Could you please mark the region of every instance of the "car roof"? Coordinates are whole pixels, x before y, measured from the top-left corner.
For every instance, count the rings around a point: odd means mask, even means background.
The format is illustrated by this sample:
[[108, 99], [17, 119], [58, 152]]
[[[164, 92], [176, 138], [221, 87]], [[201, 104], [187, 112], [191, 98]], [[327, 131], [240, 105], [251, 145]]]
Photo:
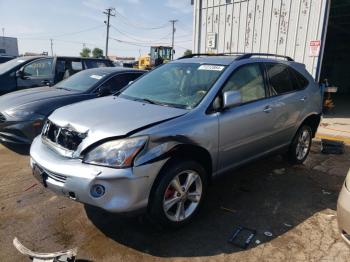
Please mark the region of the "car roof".
[[135, 69], [131, 68], [117, 67], [101, 67], [99, 68], [94, 68], [83, 70], [83, 71], [87, 73], [104, 74], [108, 74], [120, 72], [148, 72], [144, 70]]
[[57, 58], [74, 59], [91, 60], [108, 60], [110, 59], [100, 58], [96, 58], [90, 57], [86, 58], [82, 57], [66, 56], [50, 56], [39, 55], [35, 56], [22, 56], [16, 57], [26, 60], [34, 59], [47, 58]]
[[187, 63], [207, 63], [219, 65], [229, 65], [235, 62], [242, 61], [267, 62], [275, 62], [287, 64], [295, 64], [302, 65], [302, 64], [295, 62], [291, 57], [276, 54], [262, 53], [241, 53], [243, 54], [237, 53], [239, 54], [193, 54], [182, 57], [172, 62]]
[[235, 61], [238, 56], [218, 56], [210, 55], [208, 56], [202, 56], [190, 58], [184, 58], [172, 61], [172, 63], [178, 63], [176, 62], [185, 63], [200, 63], [200, 64], [204, 63], [208, 63], [218, 65], [230, 65], [231, 63]]

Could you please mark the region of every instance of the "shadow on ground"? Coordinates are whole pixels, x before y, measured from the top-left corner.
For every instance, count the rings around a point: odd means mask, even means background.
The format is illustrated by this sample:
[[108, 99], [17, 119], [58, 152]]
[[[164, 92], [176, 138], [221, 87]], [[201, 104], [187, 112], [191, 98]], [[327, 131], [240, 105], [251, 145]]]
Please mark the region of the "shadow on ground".
[[[84, 207], [90, 220], [108, 237], [119, 243], [142, 252], [161, 257], [187, 257], [210, 256], [225, 253], [232, 253], [242, 250], [227, 242], [235, 227], [241, 225], [252, 229], [256, 229], [258, 233], [255, 239], [259, 239], [263, 243], [281, 235], [306, 220], [317, 212], [328, 208], [334, 210], [336, 209], [337, 196], [344, 178], [325, 174], [303, 166], [290, 166], [279, 156], [258, 161], [248, 166], [232, 172], [216, 180], [209, 189], [206, 201], [199, 215], [192, 223], [185, 227], [177, 230], [167, 231], [156, 229], [143, 217], [127, 217], [113, 214], [91, 207]], [[269, 238], [263, 234], [267, 231], [272, 232], [273, 236]], [[325, 194], [323, 190], [333, 192], [333, 194]], [[257, 244], [253, 243], [249, 248], [253, 248]], [[232, 211], [223, 210], [222, 207], [223, 207]]]
[[16, 153], [21, 155], [25, 155], [25, 156], [29, 155], [30, 151], [30, 145], [15, 144], [11, 144], [2, 142], [1, 144], [8, 149], [15, 152]]

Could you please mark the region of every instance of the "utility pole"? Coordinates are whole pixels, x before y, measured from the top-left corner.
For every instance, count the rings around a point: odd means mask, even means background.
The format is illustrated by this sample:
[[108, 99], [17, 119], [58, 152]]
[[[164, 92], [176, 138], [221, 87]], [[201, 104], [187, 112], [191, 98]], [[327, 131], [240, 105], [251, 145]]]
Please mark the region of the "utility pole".
[[51, 51], [51, 56], [53, 56], [53, 39], [50, 39]]
[[175, 28], [175, 23], [179, 21], [177, 20], [170, 20], [170, 23], [172, 23], [172, 47], [171, 60], [173, 60], [174, 54], [174, 37], [176, 29]]
[[115, 11], [115, 8], [110, 8], [106, 9], [106, 11], [102, 12], [107, 15], [107, 21], [105, 21], [106, 27], [107, 25], [106, 41], [105, 54], [105, 58], [108, 58], [108, 48], [109, 36], [110, 20], [110, 16], [115, 16], [115, 13], [112, 13], [112, 11]]

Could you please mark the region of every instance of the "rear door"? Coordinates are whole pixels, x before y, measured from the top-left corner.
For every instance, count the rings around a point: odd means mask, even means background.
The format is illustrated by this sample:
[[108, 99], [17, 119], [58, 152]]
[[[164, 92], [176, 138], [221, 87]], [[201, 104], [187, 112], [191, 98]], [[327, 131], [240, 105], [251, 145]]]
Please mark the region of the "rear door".
[[253, 63], [244, 65], [234, 71], [224, 86], [222, 92], [229, 91], [240, 91], [242, 98], [242, 104], [219, 113], [219, 152], [220, 156], [219, 165], [222, 171], [223, 171], [265, 153], [273, 147], [272, 139], [274, 114], [270, 106], [270, 101], [267, 96], [266, 82], [264, 76], [263, 64]]
[[[296, 127], [301, 113], [308, 99], [305, 88], [308, 84], [307, 80], [304, 78], [292, 68], [286, 65], [277, 63], [266, 63], [266, 69], [268, 78], [270, 97], [272, 110], [275, 112], [274, 117], [274, 135], [275, 139], [274, 140], [275, 146], [282, 145], [286, 145], [290, 143], [296, 131]], [[296, 78], [297, 74], [299, 75], [299, 79]]]
[[28, 63], [23, 68], [23, 77], [17, 77], [17, 89], [24, 89], [33, 87], [37, 87], [51, 85], [53, 82], [54, 75], [53, 64], [53, 58], [41, 58]]

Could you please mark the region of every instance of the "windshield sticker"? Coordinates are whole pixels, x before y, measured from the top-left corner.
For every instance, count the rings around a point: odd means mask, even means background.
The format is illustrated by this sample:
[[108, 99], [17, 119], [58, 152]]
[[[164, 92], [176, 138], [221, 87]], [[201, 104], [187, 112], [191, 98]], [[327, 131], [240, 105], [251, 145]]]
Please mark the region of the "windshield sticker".
[[90, 79], [91, 78], [99, 80], [103, 78], [103, 76], [97, 75], [90, 75]]
[[216, 71], [221, 71], [225, 68], [224, 66], [212, 65], [202, 65], [197, 69], [200, 70]]

